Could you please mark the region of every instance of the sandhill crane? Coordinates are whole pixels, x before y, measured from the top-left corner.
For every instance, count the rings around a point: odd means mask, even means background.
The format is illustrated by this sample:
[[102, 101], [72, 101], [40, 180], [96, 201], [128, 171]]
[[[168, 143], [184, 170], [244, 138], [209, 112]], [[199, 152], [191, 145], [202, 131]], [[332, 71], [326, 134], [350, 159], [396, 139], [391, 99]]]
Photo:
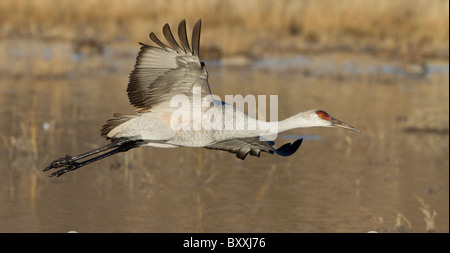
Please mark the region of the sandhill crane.
[[[208, 81], [208, 76], [205, 65], [199, 58], [199, 50], [201, 19], [194, 24], [191, 43], [193, 47], [189, 46], [186, 31], [186, 23], [184, 19], [178, 25], [178, 34], [181, 45], [174, 38], [168, 24], [163, 26], [163, 33], [170, 46], [163, 43], [151, 32], [149, 38], [159, 46], [153, 46], [142, 43], [134, 68], [130, 75], [127, 90], [130, 103], [138, 109], [136, 115], [115, 114], [113, 119], [108, 120], [101, 130], [102, 135], [112, 142], [106, 145], [79, 155], [71, 156], [67, 155], [54, 161], [42, 171], [46, 171], [55, 168], [61, 168], [49, 176], [58, 176], [109, 156], [135, 148], [143, 146], [148, 146], [165, 148], [186, 147], [201, 147], [209, 149], [223, 150], [235, 153], [237, 157], [243, 160], [248, 154], [259, 157], [261, 152], [274, 153], [283, 156], [289, 156], [296, 152], [304, 139], [299, 139], [291, 143], [287, 143], [277, 149], [273, 147], [274, 142], [258, 138], [267, 134], [267, 129], [276, 124], [277, 133], [297, 128], [316, 127], [338, 127], [359, 132], [358, 129], [334, 118], [322, 110], [311, 110], [299, 113], [280, 122], [268, 122], [251, 117], [231, 105], [216, 99], [212, 95]], [[194, 100], [193, 96], [198, 95], [210, 102], [210, 106], [201, 106], [202, 115], [208, 110], [221, 114], [232, 112], [235, 120], [243, 120], [249, 123], [257, 123], [255, 129], [246, 128], [242, 129], [223, 130], [223, 128], [197, 129], [174, 128], [170, 120], [176, 108], [170, 106], [170, 100], [177, 95], [182, 95], [190, 99], [190, 103]], [[224, 122], [220, 122], [216, 124], [223, 126]], [[195, 124], [192, 117], [190, 124]], [[86, 158], [98, 154], [92, 158]], [[85, 161], [76, 162], [82, 159]]]

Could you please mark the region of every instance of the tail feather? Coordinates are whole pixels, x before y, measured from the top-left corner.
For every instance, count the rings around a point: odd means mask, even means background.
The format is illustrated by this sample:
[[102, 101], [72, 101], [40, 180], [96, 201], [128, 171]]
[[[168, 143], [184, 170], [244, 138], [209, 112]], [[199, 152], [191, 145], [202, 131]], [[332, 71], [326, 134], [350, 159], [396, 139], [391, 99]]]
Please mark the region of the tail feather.
[[131, 119], [136, 117], [136, 115], [132, 115], [116, 113], [113, 116], [114, 118], [107, 120], [106, 124], [102, 126], [101, 133], [102, 136], [107, 138], [107, 136], [111, 130], [124, 123]]

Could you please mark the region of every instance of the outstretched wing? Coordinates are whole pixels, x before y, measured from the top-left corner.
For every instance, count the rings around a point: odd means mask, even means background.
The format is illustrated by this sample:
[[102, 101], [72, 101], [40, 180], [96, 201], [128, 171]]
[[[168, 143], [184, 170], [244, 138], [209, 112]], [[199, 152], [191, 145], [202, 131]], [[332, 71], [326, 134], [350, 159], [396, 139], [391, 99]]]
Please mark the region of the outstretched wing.
[[218, 150], [223, 150], [227, 151], [231, 153], [235, 153], [237, 157], [243, 160], [248, 154], [259, 157], [261, 152], [266, 152], [271, 154], [276, 153], [282, 156], [289, 156], [295, 153], [300, 146], [303, 139], [299, 139], [292, 143], [287, 143], [283, 145], [277, 149], [273, 147], [274, 143], [273, 141], [261, 141], [258, 136], [251, 138], [245, 138], [233, 139], [220, 142], [207, 146], [204, 148]]
[[160, 47], [143, 44], [138, 55], [134, 69], [130, 75], [127, 91], [130, 103], [137, 108], [138, 111], [145, 111], [155, 107], [159, 104], [169, 101], [173, 96], [182, 94], [192, 98], [192, 91], [193, 87], [201, 87], [202, 97], [211, 93], [207, 78], [207, 72], [204, 63], [199, 60], [199, 48], [201, 24], [201, 20], [197, 21], [194, 26], [192, 36], [192, 49], [189, 45], [186, 32], [186, 23], [184, 19], [179, 23], [178, 30], [178, 34], [181, 46], [177, 42], [173, 36], [168, 23], [163, 26], [163, 33], [170, 46], [163, 43], [158, 39], [154, 33], [150, 33], [150, 39]]

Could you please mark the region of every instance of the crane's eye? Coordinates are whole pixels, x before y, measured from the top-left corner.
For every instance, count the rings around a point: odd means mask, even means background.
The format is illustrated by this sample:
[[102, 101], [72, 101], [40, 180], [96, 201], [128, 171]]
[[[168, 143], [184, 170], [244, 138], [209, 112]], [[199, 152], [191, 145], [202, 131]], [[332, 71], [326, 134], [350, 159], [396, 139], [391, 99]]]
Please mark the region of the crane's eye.
[[331, 120], [330, 117], [326, 112], [322, 111], [318, 110], [320, 111], [317, 111], [316, 113], [319, 117], [319, 118], [329, 121]]

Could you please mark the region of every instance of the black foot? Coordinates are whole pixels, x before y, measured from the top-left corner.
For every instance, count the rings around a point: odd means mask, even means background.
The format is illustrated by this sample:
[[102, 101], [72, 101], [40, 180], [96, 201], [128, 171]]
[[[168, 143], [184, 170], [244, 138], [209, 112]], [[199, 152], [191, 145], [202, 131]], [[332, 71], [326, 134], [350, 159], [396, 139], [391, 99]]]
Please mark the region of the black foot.
[[67, 154], [64, 158], [60, 158], [56, 160], [55, 159], [52, 163], [42, 170], [43, 171], [47, 171], [54, 168], [57, 168], [69, 165], [72, 163], [72, 157], [68, 155]]
[[[62, 165], [66, 167], [50, 174], [49, 176], [52, 177], [56, 176], [57, 177], [58, 177], [64, 174], [73, 170], [75, 170], [82, 166], [80, 163], [73, 162], [65, 165]], [[63, 166], [58, 166], [61, 167]]]

